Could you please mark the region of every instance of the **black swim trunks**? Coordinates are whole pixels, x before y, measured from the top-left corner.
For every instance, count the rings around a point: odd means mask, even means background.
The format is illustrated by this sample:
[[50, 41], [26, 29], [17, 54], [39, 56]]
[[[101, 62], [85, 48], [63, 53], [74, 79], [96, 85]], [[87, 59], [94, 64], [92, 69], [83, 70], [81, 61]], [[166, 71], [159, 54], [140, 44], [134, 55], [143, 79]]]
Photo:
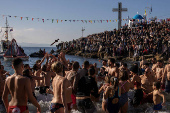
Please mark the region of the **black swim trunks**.
[[57, 110], [65, 106], [62, 105], [64, 104], [55, 103], [51, 103], [50, 108], [51, 113], [53, 113]]

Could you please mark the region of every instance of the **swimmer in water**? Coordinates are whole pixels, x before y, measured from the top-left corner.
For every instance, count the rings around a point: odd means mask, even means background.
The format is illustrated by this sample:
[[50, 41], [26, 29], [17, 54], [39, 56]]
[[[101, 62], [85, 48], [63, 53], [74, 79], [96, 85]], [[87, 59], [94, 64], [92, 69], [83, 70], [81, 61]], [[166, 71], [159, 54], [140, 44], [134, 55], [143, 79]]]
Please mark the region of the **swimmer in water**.
[[[23, 68], [24, 70], [23, 61], [19, 58], [17, 58], [12, 61], [12, 66], [15, 72], [14, 74], [6, 78], [5, 84], [2, 98], [6, 108], [6, 110], [8, 113], [12, 113], [12, 112], [17, 110], [18, 112], [20, 111], [22, 113], [29, 113], [27, 105], [28, 99], [29, 99], [32, 104], [37, 107], [37, 111], [40, 112], [41, 112], [41, 110], [40, 106], [34, 97], [32, 93], [31, 84], [30, 79], [26, 77], [23, 76]], [[8, 94], [11, 94], [11, 100], [8, 104]]]
[[114, 76], [118, 78], [119, 76], [119, 70], [115, 65], [114, 67], [115, 59], [113, 58], [109, 58], [108, 61], [108, 67], [109, 65], [107, 72], [108, 70], [108, 76]]
[[52, 84], [53, 90], [53, 92], [52, 92], [54, 96], [51, 102], [50, 109], [51, 113], [68, 113], [68, 109], [67, 102], [68, 100], [65, 98], [68, 96], [72, 97], [71, 96], [71, 94], [69, 95], [67, 93], [67, 88], [71, 86], [70, 82], [64, 77], [63, 76], [63, 66], [60, 62], [56, 62], [52, 64], [52, 69], [56, 74], [56, 75], [53, 80]]
[[76, 102], [76, 95], [77, 87], [75, 81], [76, 77], [79, 76], [77, 72], [79, 68], [79, 64], [77, 61], [73, 63], [73, 67], [72, 70], [68, 71], [65, 77], [70, 81], [71, 85], [73, 88], [72, 87], [73, 91], [72, 89], [71, 99], [72, 99], [70, 103], [68, 103], [68, 110], [71, 111], [71, 106], [73, 103], [73, 109], [77, 109]]
[[[169, 57], [169, 62], [168, 60], [169, 64], [166, 65], [164, 71], [164, 72], [161, 83], [164, 84], [165, 83], [165, 88], [165, 92], [170, 93], [170, 59]], [[166, 82], [165, 82], [165, 78], [166, 78]]]
[[[154, 88], [153, 92], [152, 92], [147, 95], [153, 95], [153, 101], [154, 105], [153, 110], [157, 112], [158, 111], [162, 109], [162, 106], [165, 106], [165, 98], [164, 94], [160, 91], [161, 85], [159, 81], [155, 82], [153, 84], [153, 90]], [[160, 97], [164, 98], [163, 99], [163, 103], [161, 103]]]

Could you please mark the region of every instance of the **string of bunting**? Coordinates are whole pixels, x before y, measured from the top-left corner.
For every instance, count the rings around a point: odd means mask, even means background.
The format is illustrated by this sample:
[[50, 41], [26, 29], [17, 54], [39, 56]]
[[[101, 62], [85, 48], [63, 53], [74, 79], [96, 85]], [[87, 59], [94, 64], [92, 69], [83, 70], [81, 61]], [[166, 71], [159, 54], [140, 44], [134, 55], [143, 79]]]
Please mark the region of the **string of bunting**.
[[[26, 17], [18, 16], [4, 15], [2, 15], [3, 19], [5, 18], [3, 17], [11, 17], [9, 18], [13, 17], [17, 18], [17, 17], [21, 19], [22, 20], [25, 18], [26, 20], [30, 20], [31, 18], [32, 21], [36, 19], [39, 21], [41, 20], [44, 24], [45, 21], [51, 21], [53, 23], [55, 20], [57, 23], [62, 22], [67, 22], [65, 21], [73, 22], [77, 22], [81, 21], [83, 23], [92, 23], [99, 22], [97, 23], [107, 22], [107, 23], [112, 22], [116, 22], [120, 21], [117, 19], [111, 20], [112, 19], [108, 20], [110, 19], [107, 20], [67, 20], [53, 19], [38, 18], [36, 18]], [[146, 20], [143, 19], [141, 20], [138, 19], [138, 22], [144, 22], [145, 21], [146, 23]], [[127, 21], [130, 19], [121, 19], [123, 20], [119, 20], [122, 21]], [[161, 21], [164, 19], [157, 19], [157, 21]], [[150, 17], [149, 20], [151, 19]]]

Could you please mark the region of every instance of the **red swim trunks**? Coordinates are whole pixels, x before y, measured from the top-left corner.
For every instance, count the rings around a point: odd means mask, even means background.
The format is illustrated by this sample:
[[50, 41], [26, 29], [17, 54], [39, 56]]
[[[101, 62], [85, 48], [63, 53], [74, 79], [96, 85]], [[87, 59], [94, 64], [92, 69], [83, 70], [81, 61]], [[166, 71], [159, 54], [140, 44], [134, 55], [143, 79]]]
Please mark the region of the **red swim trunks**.
[[28, 110], [28, 107], [26, 106], [9, 106], [8, 109], [8, 113], [22, 113], [27, 110]]
[[73, 94], [71, 94], [71, 96], [73, 104], [76, 104], [76, 96]]

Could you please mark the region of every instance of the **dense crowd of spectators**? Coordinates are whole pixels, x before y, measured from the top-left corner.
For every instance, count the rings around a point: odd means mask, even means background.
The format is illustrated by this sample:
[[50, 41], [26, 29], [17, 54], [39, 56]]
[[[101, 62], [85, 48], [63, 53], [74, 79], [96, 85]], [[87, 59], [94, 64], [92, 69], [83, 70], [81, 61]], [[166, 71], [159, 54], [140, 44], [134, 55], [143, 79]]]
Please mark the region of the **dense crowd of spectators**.
[[89, 53], [96, 52], [105, 52], [109, 54], [111, 56], [135, 56], [151, 54], [155, 55], [156, 54], [160, 54], [170, 52], [170, 48], [168, 45], [168, 41], [170, 41], [170, 23], [167, 21], [164, 21], [160, 22], [151, 22], [147, 24], [147, 22], [134, 24], [132, 28], [128, 28], [128, 26], [123, 26], [123, 28], [119, 30], [114, 29], [114, 30], [109, 31], [105, 31], [101, 33], [89, 35], [86, 37], [81, 38], [71, 41], [58, 44], [57, 47], [58, 49], [62, 49], [75, 50]]

